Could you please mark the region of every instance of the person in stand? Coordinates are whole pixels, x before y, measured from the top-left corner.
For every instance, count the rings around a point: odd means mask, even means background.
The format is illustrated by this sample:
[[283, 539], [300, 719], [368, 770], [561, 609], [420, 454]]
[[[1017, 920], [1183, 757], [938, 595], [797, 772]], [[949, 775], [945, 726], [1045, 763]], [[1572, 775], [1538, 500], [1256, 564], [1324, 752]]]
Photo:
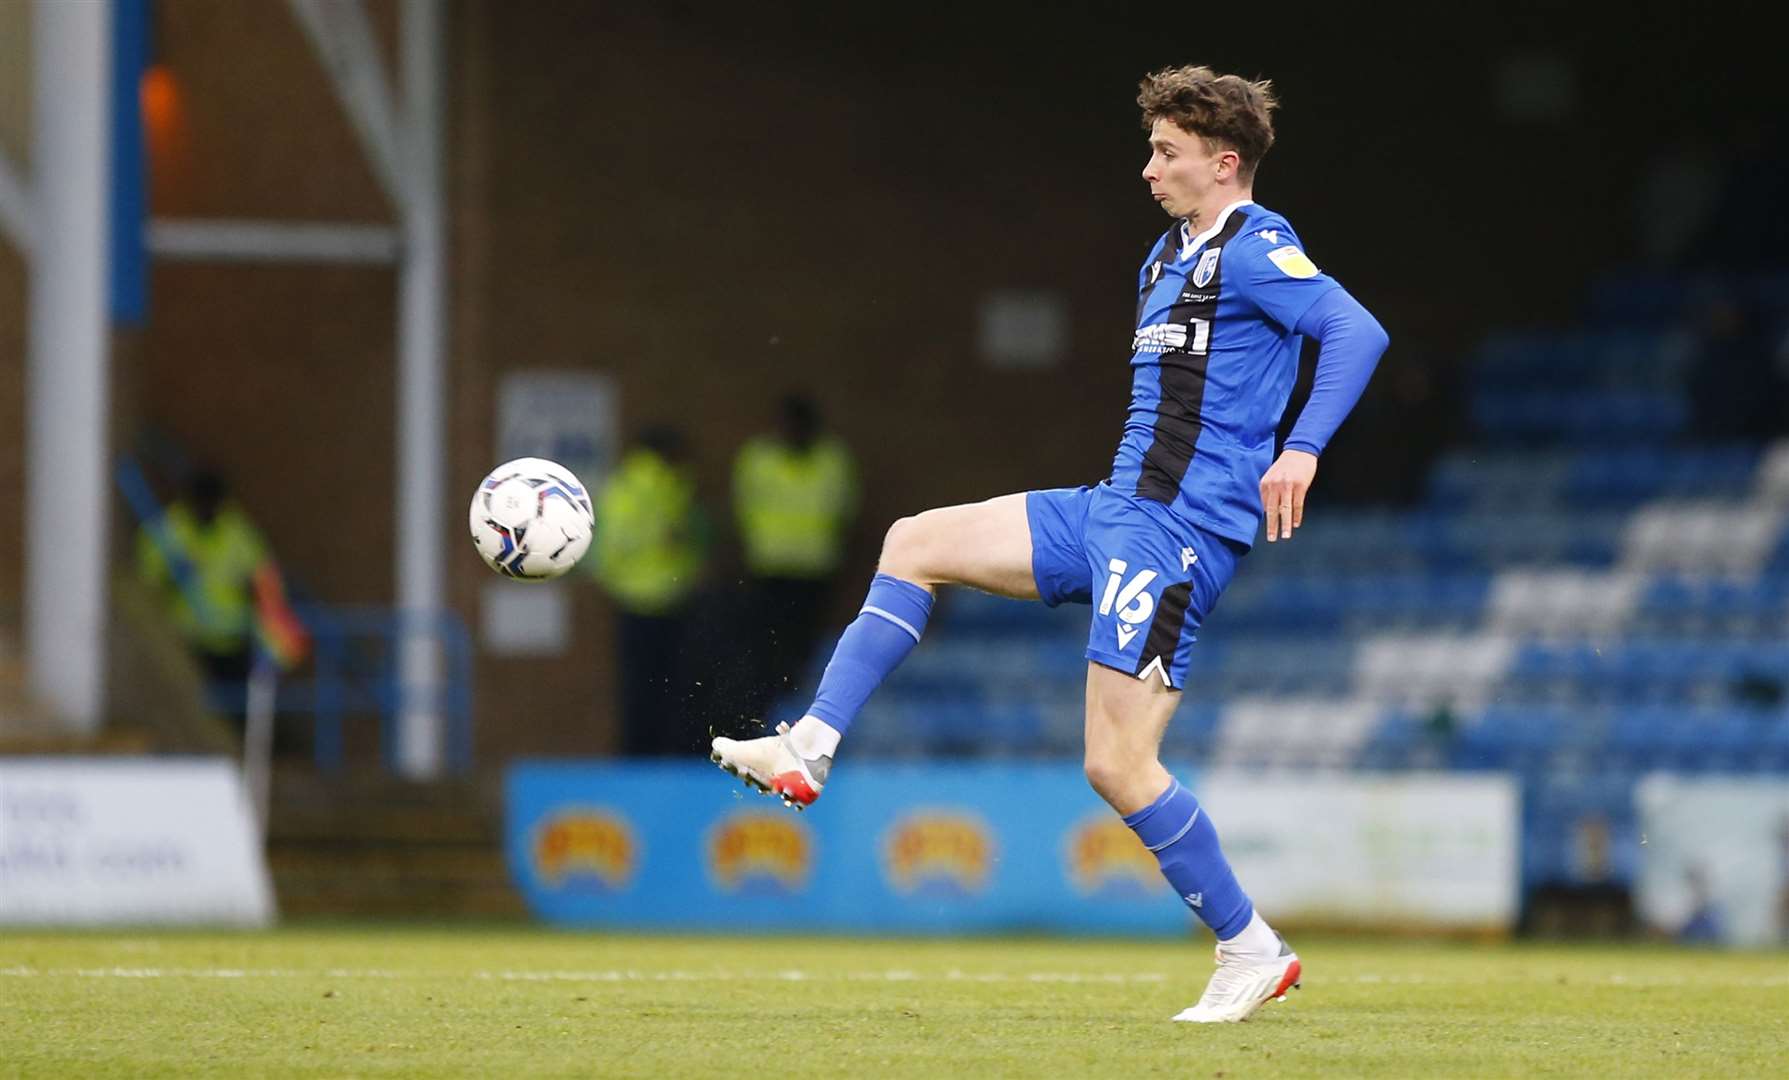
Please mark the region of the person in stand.
[[618, 612], [620, 706], [623, 753], [633, 756], [662, 756], [684, 751], [698, 739], [684, 730], [690, 720], [689, 688], [683, 675], [681, 659], [689, 629], [691, 596], [700, 581], [707, 548], [707, 529], [696, 498], [696, 485], [688, 467], [686, 442], [679, 431], [659, 424], [642, 432], [596, 500], [594, 549], [587, 561], [591, 573], [615, 602]]
[[845, 554], [847, 535], [859, 502], [855, 466], [846, 445], [826, 432], [818, 406], [805, 395], [791, 394], [781, 400], [778, 430], [748, 440], [734, 460], [732, 479], [733, 508], [749, 581], [743, 641], [756, 645], [758, 659], [743, 703], [745, 715], [761, 716], [779, 696], [795, 691], [816, 639], [821, 614]]
[[194, 470], [181, 497], [169, 505], [160, 517], [143, 523], [137, 538], [138, 574], [159, 599], [187, 643], [217, 697], [229, 704], [225, 711], [240, 725], [243, 719], [242, 691], [259, 657], [286, 671], [296, 666], [308, 651], [308, 636], [287, 605], [283, 580], [266, 540], [231, 494], [223, 477], [211, 469]]

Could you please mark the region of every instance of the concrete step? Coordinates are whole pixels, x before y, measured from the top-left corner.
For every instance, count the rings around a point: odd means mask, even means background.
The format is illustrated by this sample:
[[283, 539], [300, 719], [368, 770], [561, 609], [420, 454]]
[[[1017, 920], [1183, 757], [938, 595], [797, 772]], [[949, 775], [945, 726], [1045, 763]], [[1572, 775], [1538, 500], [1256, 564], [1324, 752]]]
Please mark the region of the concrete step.
[[471, 849], [456, 845], [441, 847], [395, 847], [366, 844], [356, 847], [327, 844], [270, 846], [269, 861], [282, 914], [289, 917], [321, 916], [391, 917], [520, 918], [527, 914], [521, 900], [510, 884], [500, 851], [491, 848]]
[[283, 766], [274, 776], [267, 853], [282, 913], [287, 916], [372, 917], [520, 918], [526, 911], [509, 878], [502, 851], [500, 784], [496, 777], [420, 783], [404, 781], [374, 770], [324, 776], [307, 767]]
[[148, 732], [134, 730], [109, 729], [89, 735], [69, 732], [37, 723], [7, 723], [0, 720], [0, 756], [140, 756], [151, 752], [156, 744]]

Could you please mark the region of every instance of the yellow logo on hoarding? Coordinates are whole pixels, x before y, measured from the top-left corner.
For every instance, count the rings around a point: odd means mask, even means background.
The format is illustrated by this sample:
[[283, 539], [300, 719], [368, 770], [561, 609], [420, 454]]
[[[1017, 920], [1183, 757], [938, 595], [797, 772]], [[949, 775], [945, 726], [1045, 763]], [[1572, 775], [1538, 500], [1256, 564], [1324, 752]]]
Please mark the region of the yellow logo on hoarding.
[[921, 809], [900, 818], [884, 834], [883, 849], [885, 872], [895, 891], [905, 894], [934, 891], [957, 896], [973, 895], [984, 891], [994, 862], [995, 846], [987, 826], [976, 816], [959, 811]]
[[621, 890], [631, 881], [638, 862], [640, 848], [626, 820], [602, 808], [577, 806], [560, 808], [544, 818], [533, 832], [532, 855], [537, 877], [551, 888], [582, 887], [604, 892]]
[[804, 889], [811, 871], [814, 852], [807, 831], [787, 814], [743, 811], [731, 815], [714, 826], [708, 834], [707, 853], [711, 876], [719, 888], [726, 892], [759, 891], [794, 893]]
[[1067, 834], [1065, 855], [1069, 879], [1082, 894], [1129, 895], [1153, 895], [1161, 891], [1162, 881], [1156, 858], [1122, 821], [1105, 813], [1081, 819]]

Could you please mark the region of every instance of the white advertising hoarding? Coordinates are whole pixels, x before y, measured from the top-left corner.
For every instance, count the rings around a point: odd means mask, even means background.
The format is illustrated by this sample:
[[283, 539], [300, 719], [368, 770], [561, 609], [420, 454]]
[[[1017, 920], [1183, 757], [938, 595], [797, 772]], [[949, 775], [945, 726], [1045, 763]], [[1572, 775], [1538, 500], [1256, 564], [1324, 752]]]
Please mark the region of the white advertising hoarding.
[[1642, 842], [1635, 903], [1643, 920], [1653, 928], [1687, 940], [1751, 946], [1789, 944], [1789, 780], [1739, 777], [1701, 778], [1655, 774], [1643, 778], [1635, 792]]
[[1511, 928], [1519, 912], [1520, 792], [1514, 779], [1500, 775], [1424, 774], [1260, 774], [1217, 770], [1200, 774], [1196, 790], [1203, 806], [1209, 809], [1226, 854], [1250, 896], [1273, 921], [1368, 924], [1404, 927]]
[[262, 926], [274, 918], [272, 889], [245, 791], [234, 763], [221, 759], [88, 759], [0, 758], [0, 925], [74, 925], [190, 923]]

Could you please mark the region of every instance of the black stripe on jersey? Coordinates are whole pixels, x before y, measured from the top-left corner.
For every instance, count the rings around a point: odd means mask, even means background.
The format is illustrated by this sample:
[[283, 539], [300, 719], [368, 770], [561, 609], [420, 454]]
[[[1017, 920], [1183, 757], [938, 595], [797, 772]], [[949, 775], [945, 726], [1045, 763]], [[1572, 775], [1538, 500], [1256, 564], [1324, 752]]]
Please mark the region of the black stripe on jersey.
[[1185, 623], [1193, 583], [1189, 581], [1170, 586], [1164, 590], [1155, 612], [1145, 644], [1133, 674], [1141, 675], [1156, 657], [1161, 657], [1163, 673], [1171, 672]]
[[[1163, 351], [1160, 355], [1160, 397], [1152, 440], [1144, 455], [1136, 495], [1164, 503], [1174, 502], [1193, 457], [1202, 428], [1201, 413], [1223, 269], [1221, 256], [1211, 279], [1200, 287], [1191, 282], [1197, 261], [1188, 270], [1187, 282], [1167, 321], [1186, 328], [1187, 348]], [[1236, 208], [1221, 231], [1207, 242], [1197, 259], [1220, 248], [1241, 230], [1248, 219], [1246, 208]], [[1205, 323], [1204, 348], [1196, 353], [1188, 351], [1199, 339], [1196, 319]]]
[[1164, 238], [1160, 253], [1151, 261], [1145, 281], [1139, 292], [1137, 311], [1134, 321], [1140, 324], [1149, 298], [1166, 266], [1172, 263], [1180, 248], [1180, 229], [1175, 229]]

